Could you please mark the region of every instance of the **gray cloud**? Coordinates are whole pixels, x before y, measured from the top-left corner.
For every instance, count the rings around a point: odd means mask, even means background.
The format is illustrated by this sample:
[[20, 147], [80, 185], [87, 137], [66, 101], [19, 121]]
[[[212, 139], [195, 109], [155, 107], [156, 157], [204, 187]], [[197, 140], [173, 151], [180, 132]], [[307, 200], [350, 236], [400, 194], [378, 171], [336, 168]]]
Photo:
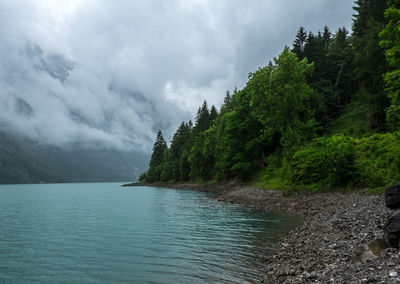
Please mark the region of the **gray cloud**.
[[204, 99], [213, 104], [221, 103], [226, 89], [232, 89], [235, 85], [242, 88], [249, 73], [278, 55], [285, 45], [291, 45], [299, 25], [315, 32], [327, 24], [333, 31], [342, 26], [351, 27], [351, 0], [271, 0], [233, 1], [223, 0], [117, 1], [96, 0], [84, 1], [1, 1], [0, 4], [0, 126], [4, 129], [12, 129], [44, 143], [59, 145], [67, 145], [77, 143], [122, 149], [137, 149], [148, 151], [151, 147], [155, 133], [160, 127], [169, 139], [175, 127], [183, 120], [191, 119], [194, 112]]

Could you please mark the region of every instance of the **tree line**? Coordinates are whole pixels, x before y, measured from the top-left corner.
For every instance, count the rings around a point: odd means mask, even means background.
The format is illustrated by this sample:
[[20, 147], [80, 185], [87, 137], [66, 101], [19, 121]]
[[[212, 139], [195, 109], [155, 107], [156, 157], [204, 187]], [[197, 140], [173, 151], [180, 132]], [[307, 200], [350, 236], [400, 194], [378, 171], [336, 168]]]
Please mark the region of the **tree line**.
[[139, 179], [146, 182], [187, 181], [203, 182], [236, 179], [253, 182], [262, 187], [292, 188], [301, 185], [317, 189], [359, 185], [380, 186], [400, 179], [400, 136], [398, 131], [400, 124], [400, 0], [356, 0], [354, 7], [352, 34], [343, 27], [332, 33], [327, 26], [315, 34], [300, 26], [291, 48], [285, 47], [282, 53], [267, 65], [249, 74], [247, 85], [240, 90], [227, 91], [222, 105], [218, 111], [215, 106], [209, 107], [206, 101], [199, 107], [194, 122], [182, 122], [174, 135], [169, 148], [159, 130], [153, 149], [149, 168]]

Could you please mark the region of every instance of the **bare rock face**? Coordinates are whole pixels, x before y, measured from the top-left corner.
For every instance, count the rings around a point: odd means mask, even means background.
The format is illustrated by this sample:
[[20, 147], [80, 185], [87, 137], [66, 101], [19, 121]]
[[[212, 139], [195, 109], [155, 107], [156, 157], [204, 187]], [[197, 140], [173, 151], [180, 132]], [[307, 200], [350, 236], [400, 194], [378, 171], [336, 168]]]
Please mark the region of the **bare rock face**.
[[385, 225], [384, 229], [385, 237], [385, 241], [387, 245], [391, 247], [398, 248], [400, 235], [400, 212], [396, 212], [389, 218]]
[[400, 184], [396, 184], [388, 187], [385, 189], [385, 196], [384, 194], [385, 202], [386, 206], [390, 209], [399, 209], [400, 207]]

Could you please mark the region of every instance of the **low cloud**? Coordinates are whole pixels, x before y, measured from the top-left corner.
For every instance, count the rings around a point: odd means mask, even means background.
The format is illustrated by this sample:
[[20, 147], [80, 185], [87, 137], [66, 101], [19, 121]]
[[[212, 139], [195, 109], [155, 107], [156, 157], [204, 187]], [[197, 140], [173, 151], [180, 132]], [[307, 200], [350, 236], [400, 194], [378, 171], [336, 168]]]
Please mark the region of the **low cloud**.
[[119, 1], [91, 0], [85, 1], [24, 1], [1, 1], [0, 10], [4, 14], [0, 18], [0, 121], [1, 129], [16, 131], [43, 143], [65, 146], [78, 144], [90, 147], [104, 147], [150, 151], [157, 130], [161, 129], [169, 140], [180, 121], [191, 119], [198, 106], [205, 99], [211, 104], [220, 104], [227, 89], [243, 86], [249, 73], [278, 55], [285, 45], [290, 45], [300, 25], [315, 32], [326, 24], [333, 30], [342, 26], [351, 27], [352, 1], [315, 0], [295, 1], [283, 0], [265, 1], [257, 0], [244, 2], [223, 0]]

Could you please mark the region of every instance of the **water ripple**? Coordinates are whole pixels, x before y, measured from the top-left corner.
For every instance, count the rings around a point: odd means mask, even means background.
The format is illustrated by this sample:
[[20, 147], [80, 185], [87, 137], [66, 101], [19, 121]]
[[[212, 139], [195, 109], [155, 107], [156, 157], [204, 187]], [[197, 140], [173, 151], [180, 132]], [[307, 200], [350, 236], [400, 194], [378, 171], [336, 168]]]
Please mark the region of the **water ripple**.
[[0, 282], [15, 283], [72, 283], [126, 283], [251, 283], [259, 280], [263, 268], [258, 260], [259, 254], [268, 254], [279, 238], [300, 221], [295, 217], [275, 212], [268, 213], [220, 203], [213, 200], [205, 193], [146, 187], [122, 189], [118, 183], [82, 184], [12, 185], [0, 186]]

